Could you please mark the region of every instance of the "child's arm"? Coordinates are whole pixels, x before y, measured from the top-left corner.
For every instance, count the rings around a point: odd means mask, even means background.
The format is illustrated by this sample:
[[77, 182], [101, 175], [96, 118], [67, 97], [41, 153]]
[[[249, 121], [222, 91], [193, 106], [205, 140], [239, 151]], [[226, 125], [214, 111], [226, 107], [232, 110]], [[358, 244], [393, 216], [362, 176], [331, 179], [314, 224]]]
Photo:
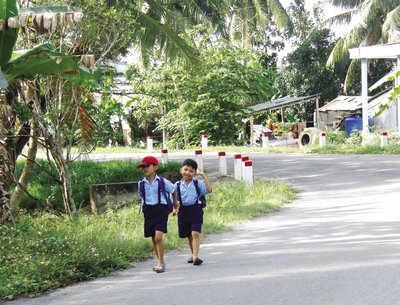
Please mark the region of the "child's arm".
[[212, 192], [212, 189], [211, 184], [208, 179], [206, 175], [203, 170], [198, 170], [198, 175], [202, 176], [203, 179], [205, 183], [207, 191], [210, 193]]

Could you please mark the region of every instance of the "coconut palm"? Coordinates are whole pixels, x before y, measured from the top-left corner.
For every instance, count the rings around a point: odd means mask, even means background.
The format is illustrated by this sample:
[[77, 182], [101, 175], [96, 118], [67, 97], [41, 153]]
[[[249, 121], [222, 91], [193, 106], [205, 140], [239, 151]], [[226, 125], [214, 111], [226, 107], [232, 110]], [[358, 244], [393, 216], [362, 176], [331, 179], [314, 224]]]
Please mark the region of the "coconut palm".
[[[344, 9], [345, 11], [327, 20], [327, 23], [334, 23], [346, 25], [351, 27], [350, 31], [339, 38], [327, 61], [327, 65], [330, 66], [342, 59], [348, 57], [348, 49], [356, 47], [369, 46], [377, 44], [398, 42], [400, 39], [400, 5], [398, 0], [327, 0], [333, 5]], [[347, 88], [351, 80], [357, 66], [353, 60], [348, 70], [345, 85]]]
[[249, 48], [250, 46], [253, 35], [258, 31], [263, 31], [272, 20], [280, 28], [287, 28], [290, 33], [293, 26], [287, 13], [279, 0], [231, 0], [228, 16], [230, 21], [230, 32], [231, 40], [235, 40], [240, 39], [242, 48]]

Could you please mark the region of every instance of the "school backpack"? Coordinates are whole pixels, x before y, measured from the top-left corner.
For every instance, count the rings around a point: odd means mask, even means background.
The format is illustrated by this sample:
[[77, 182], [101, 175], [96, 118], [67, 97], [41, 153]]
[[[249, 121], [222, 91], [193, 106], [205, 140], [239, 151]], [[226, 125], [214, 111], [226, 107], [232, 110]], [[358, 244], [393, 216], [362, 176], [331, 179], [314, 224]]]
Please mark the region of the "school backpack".
[[[197, 179], [193, 179], [194, 186], [195, 186], [198, 198], [198, 201], [200, 201], [201, 207], [204, 208], [207, 206], [206, 201], [206, 199], [204, 195], [201, 195], [200, 197], [200, 191]], [[177, 184], [177, 193], [179, 202], [182, 203], [182, 199], [180, 187], [181, 183], [180, 180]]]
[[[167, 202], [167, 206], [168, 206], [170, 212], [174, 211], [173, 210], [173, 204], [169, 194], [168, 193], [165, 188], [165, 182], [163, 177], [159, 176], [158, 191], [158, 203], [161, 204], [161, 194], [163, 195]], [[139, 183], [139, 187], [140, 193], [143, 199], [144, 204], [146, 204], [146, 198], [144, 181], [140, 179]]]

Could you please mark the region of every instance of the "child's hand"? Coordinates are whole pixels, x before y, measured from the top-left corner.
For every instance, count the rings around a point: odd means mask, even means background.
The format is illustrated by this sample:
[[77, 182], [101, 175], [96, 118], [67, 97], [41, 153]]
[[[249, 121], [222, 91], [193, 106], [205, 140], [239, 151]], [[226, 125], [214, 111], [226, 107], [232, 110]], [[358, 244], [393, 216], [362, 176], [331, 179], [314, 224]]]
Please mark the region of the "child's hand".
[[203, 177], [205, 176], [205, 174], [203, 170], [198, 169], [197, 171], [197, 175], [199, 175]]

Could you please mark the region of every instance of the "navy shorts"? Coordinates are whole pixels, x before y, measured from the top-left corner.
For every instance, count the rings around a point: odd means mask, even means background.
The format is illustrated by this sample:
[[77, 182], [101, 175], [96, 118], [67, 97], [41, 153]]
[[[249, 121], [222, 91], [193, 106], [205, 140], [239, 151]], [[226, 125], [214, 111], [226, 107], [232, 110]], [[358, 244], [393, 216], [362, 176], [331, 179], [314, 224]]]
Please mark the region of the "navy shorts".
[[167, 233], [167, 224], [168, 220], [169, 210], [168, 206], [164, 204], [159, 204], [155, 205], [143, 205], [144, 223], [144, 237], [155, 237], [155, 231], [159, 231]]
[[204, 213], [202, 208], [200, 204], [196, 204], [187, 206], [181, 205], [178, 213], [178, 220], [179, 238], [185, 238], [191, 236], [191, 232], [194, 231], [201, 233], [201, 229], [203, 222], [203, 217]]

